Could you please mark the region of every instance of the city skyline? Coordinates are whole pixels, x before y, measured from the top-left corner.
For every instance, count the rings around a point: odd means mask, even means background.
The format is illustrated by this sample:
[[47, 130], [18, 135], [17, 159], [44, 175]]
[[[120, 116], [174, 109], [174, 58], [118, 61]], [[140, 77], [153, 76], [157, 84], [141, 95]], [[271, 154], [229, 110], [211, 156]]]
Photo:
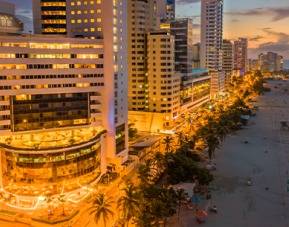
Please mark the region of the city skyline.
[[[224, 0], [224, 38], [232, 41], [237, 39], [240, 37], [248, 39], [249, 50], [249, 58], [256, 59], [259, 53], [271, 51], [272, 52], [276, 52], [284, 57], [284, 59], [289, 59], [289, 33], [283, 32], [283, 29], [289, 21], [289, 5], [287, 0], [278, 0], [273, 2], [269, 0], [257, 0], [253, 1], [247, 0], [241, 1], [228, 1]], [[177, 0], [176, 15], [178, 17], [194, 18], [193, 41], [195, 43], [200, 41], [200, 15], [201, 11], [200, 0]], [[25, 25], [25, 32], [33, 31], [32, 10], [32, 0], [2, 0], [16, 5], [16, 12], [19, 19], [23, 21]], [[251, 26], [247, 26], [249, 22]], [[251, 7], [245, 7], [249, 5]]]

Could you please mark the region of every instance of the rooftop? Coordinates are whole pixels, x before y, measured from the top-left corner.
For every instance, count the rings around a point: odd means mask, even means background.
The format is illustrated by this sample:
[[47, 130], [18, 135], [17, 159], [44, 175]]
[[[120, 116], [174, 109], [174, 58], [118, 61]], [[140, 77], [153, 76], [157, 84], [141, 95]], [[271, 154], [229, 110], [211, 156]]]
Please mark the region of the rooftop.
[[146, 137], [145, 138], [132, 145], [131, 146], [131, 147], [138, 148], [147, 148], [152, 146], [159, 141], [165, 136], [162, 135], [154, 135]]

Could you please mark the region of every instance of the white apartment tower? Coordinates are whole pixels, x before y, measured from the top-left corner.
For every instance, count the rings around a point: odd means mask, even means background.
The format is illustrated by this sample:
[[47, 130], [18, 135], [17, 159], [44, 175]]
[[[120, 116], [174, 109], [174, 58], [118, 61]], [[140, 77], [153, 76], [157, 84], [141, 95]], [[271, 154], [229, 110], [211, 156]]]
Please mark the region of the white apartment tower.
[[222, 70], [222, 59], [223, 37], [223, 0], [202, 0], [201, 3], [201, 55], [200, 59], [201, 63], [201, 68], [206, 68], [210, 71], [215, 70]]

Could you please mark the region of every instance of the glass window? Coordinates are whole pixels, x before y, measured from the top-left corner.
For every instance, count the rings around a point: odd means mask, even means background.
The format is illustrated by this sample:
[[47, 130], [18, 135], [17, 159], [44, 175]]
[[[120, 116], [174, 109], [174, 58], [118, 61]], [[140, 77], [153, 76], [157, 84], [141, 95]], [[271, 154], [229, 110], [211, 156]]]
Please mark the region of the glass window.
[[97, 18], [97, 22], [101, 22], [101, 18]]
[[95, 31], [95, 28], [90, 28], [90, 31]]
[[88, 21], [88, 19], [84, 19], [84, 23], [87, 23]]
[[91, 21], [89, 22], [95, 22], [95, 19], [93, 18], [89, 20]]
[[94, 13], [94, 10], [90, 10], [90, 13]]
[[71, 2], [71, 6], [74, 6], [76, 4], [73, 2]]
[[75, 23], [75, 20], [71, 20], [71, 23]]
[[77, 23], [81, 23], [82, 22], [80, 18], [79, 20], [78, 18]]
[[87, 14], [89, 12], [86, 10], [84, 10], [84, 14]]
[[81, 2], [79, 1], [77, 1], [77, 5], [81, 5]]
[[97, 9], [97, 13], [101, 13], [101, 9]]
[[84, 5], [87, 5], [89, 3], [86, 1], [84, 1]]
[[78, 9], [77, 14], [81, 14], [81, 10], [79, 10]]
[[75, 13], [75, 11], [71, 11], [71, 14], [74, 15]]
[[99, 27], [98, 26], [97, 31], [101, 31], [101, 27]]
[[90, 3], [90, 4], [94, 4], [94, 0], [91, 0]]
[[84, 28], [84, 32], [88, 32], [88, 28]]

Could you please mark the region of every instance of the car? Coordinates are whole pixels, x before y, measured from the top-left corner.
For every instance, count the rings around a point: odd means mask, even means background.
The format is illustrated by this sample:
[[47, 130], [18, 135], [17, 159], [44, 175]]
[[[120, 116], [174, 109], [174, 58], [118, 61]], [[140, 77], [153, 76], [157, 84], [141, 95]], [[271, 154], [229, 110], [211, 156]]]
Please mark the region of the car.
[[274, 88], [278, 88], [276, 85]]

